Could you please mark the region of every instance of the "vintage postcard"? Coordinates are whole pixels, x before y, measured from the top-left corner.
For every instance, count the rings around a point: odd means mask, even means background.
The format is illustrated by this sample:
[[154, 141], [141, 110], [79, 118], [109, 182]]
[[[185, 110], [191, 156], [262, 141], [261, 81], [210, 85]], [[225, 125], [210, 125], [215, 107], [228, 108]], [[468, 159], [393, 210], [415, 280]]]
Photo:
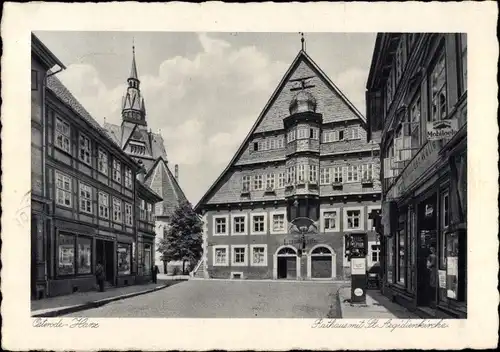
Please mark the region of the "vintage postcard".
[[497, 341], [497, 181], [496, 65], [499, 47], [494, 33], [498, 12], [494, 3], [223, 4], [141, 4], [132, 2], [107, 4], [5, 3], [2, 21], [2, 185], [2, 284], [3, 347], [10, 350], [41, 349], [228, 350], [474, 348], [493, 347]]

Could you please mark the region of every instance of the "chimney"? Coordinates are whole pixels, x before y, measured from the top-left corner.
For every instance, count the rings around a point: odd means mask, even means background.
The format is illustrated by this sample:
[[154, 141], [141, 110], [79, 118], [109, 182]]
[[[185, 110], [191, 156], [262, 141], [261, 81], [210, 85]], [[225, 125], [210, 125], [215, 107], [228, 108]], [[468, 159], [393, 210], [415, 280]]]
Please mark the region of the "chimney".
[[175, 164], [175, 178], [178, 182], [178, 172], [179, 174], [178, 168], [178, 164]]

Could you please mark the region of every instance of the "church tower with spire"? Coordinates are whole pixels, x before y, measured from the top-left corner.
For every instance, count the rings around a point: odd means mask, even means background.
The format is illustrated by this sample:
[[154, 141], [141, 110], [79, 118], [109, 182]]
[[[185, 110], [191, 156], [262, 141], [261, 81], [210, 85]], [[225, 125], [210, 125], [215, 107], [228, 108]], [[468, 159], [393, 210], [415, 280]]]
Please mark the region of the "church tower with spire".
[[[146, 109], [141, 92], [135, 54], [135, 46], [132, 45], [132, 63], [125, 94], [122, 101], [121, 110], [121, 126], [105, 122], [104, 127], [108, 134], [127, 154], [144, 167], [143, 184], [162, 197], [162, 201], [156, 204], [154, 212], [156, 217], [155, 228], [157, 245], [169, 226], [171, 217], [179, 204], [188, 200], [178, 182], [178, 166], [174, 167], [175, 173], [171, 172], [168, 161], [163, 139], [160, 131], [154, 132], [148, 129], [146, 118]], [[163, 261], [160, 254], [155, 250], [155, 264], [159, 266], [161, 273], [165, 272], [167, 263]]]
[[146, 119], [146, 111], [143, 97], [141, 96], [140, 87], [140, 81], [138, 78], [135, 54], [135, 46], [133, 46], [133, 53], [131, 71], [126, 83], [128, 84], [126, 92], [122, 100], [122, 122], [128, 122], [142, 126], [147, 126]]

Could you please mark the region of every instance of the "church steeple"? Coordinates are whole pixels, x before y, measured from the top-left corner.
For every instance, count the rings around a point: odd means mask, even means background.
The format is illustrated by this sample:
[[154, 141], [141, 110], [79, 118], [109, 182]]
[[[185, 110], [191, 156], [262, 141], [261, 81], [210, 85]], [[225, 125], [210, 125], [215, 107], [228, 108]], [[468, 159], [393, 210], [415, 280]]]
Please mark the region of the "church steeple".
[[126, 93], [123, 99], [122, 112], [122, 120], [136, 124], [146, 126], [145, 113], [146, 113], [145, 108], [144, 99], [141, 95], [140, 88], [140, 81], [138, 78], [136, 61], [135, 56], [135, 44], [132, 47], [132, 62], [130, 74], [127, 80], [128, 85]]

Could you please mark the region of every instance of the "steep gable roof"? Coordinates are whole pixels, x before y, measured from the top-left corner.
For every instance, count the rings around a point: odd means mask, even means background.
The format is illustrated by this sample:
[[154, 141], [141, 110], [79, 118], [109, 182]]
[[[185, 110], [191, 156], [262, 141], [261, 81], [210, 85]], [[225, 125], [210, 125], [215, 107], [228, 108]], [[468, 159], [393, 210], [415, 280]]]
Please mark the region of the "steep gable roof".
[[[236, 162], [245, 149], [252, 136], [256, 132], [262, 132], [258, 130], [260, 129], [263, 131], [260, 127], [267, 113], [274, 103], [297, 68], [302, 62], [306, 63], [327, 86], [330, 90], [334, 92], [348, 108], [352, 115], [359, 119], [361, 121], [362, 125], [366, 127], [366, 119], [331, 80], [310, 57], [305, 51], [300, 50], [281, 80], [252, 127], [233, 157], [230, 161], [227, 166], [208, 190], [195, 207], [195, 211], [200, 211], [201, 205], [205, 203], [211, 194], [216, 190], [218, 185], [224, 178], [231, 168]], [[275, 127], [276, 123], [273, 129], [279, 129], [279, 127]], [[279, 116], [278, 116], [274, 118], [284, 118]]]
[[147, 174], [145, 178], [145, 183], [150, 188], [160, 195], [163, 199], [162, 203], [163, 207], [163, 214], [157, 216], [165, 216], [170, 217], [181, 202], [188, 201], [180, 186], [168, 167], [167, 163], [160, 156], [156, 161]]

